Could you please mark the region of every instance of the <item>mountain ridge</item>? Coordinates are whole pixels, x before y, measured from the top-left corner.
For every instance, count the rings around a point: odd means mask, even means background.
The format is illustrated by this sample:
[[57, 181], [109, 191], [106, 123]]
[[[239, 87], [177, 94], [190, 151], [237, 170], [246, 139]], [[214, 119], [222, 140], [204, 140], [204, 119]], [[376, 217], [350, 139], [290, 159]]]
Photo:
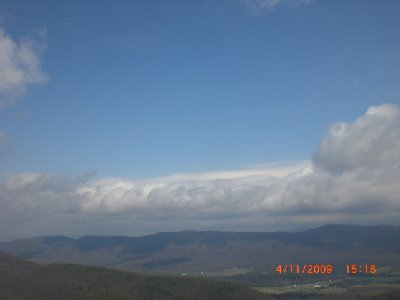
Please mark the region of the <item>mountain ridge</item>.
[[197, 231], [189, 230], [174, 232], [163, 232], [137, 237], [115, 236], [96, 236], [90, 235], [75, 239], [62, 236], [50, 236], [0, 243], [0, 250], [18, 256], [42, 263], [75, 263], [109, 267], [126, 270], [158, 270], [170, 272], [199, 272], [205, 269], [220, 270], [239, 266], [256, 271], [270, 271], [277, 262], [297, 263], [328, 263], [343, 264], [351, 262], [368, 263], [375, 262], [400, 269], [400, 226], [379, 225], [375, 226], [346, 225], [341, 224], [330, 224], [313, 229], [297, 232], [245, 232], [223, 231]]

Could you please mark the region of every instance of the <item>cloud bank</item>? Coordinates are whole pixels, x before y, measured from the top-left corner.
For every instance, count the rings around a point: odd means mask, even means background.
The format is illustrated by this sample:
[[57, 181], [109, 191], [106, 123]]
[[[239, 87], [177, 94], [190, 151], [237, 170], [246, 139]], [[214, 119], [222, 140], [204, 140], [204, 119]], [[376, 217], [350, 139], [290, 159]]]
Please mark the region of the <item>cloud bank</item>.
[[398, 223], [400, 217], [400, 109], [397, 105], [385, 104], [369, 108], [365, 114], [354, 121], [333, 124], [309, 161], [280, 165], [268, 165], [246, 170], [192, 174], [179, 174], [142, 181], [117, 178], [70, 178], [55, 174], [28, 173], [4, 177], [0, 184], [0, 236], [52, 234], [144, 234], [152, 231], [193, 229], [272, 230], [278, 225], [289, 227], [320, 223]]
[[27, 38], [19, 41], [14, 40], [5, 32], [4, 28], [0, 27], [0, 108], [10, 105], [19, 98], [24, 95], [28, 87], [37, 84], [44, 84], [47, 80], [47, 75], [41, 68], [41, 54], [43, 50], [43, 44], [36, 40]]

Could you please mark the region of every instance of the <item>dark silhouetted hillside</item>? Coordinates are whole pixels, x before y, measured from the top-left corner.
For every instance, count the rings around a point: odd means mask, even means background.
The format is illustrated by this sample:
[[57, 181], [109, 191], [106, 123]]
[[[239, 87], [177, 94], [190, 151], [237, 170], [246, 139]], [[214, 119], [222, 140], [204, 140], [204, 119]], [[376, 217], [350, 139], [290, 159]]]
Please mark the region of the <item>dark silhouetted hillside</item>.
[[131, 299], [146, 300], [175, 299], [257, 299], [271, 299], [269, 296], [243, 286], [227, 282], [215, 281], [198, 278], [159, 277], [138, 275], [131, 273], [93, 267], [87, 267], [76, 265], [53, 265], [41, 266], [7, 255], [0, 253], [0, 300], [30, 300], [34, 299], [47, 300], [73, 300]]

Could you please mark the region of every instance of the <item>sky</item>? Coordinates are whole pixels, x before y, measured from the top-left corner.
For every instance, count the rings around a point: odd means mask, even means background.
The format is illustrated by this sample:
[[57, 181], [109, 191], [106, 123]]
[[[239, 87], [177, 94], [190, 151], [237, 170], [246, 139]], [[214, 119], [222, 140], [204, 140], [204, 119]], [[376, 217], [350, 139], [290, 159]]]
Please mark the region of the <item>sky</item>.
[[387, 0], [339, 1], [309, 0], [230, 0], [44, 1], [0, 0], [0, 240], [43, 235], [136, 235], [189, 229], [253, 231], [298, 230], [328, 223], [400, 225], [400, 107], [400, 2]]

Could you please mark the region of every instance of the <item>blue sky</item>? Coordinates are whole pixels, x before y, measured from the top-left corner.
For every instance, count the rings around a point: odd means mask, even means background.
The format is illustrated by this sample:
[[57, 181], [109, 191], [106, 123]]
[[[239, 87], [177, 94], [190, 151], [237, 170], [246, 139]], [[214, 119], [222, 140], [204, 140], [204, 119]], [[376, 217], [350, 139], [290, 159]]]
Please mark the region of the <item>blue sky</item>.
[[2, 1], [1, 12], [8, 17], [2, 25], [15, 40], [24, 37], [35, 31], [47, 30], [46, 49], [42, 56], [42, 68], [49, 76], [48, 84], [37, 86], [13, 106], [1, 111], [0, 125], [10, 138], [12, 150], [2, 169], [11, 172], [57, 172], [76, 173], [93, 171], [102, 176], [127, 176], [139, 179], [181, 172], [234, 169], [270, 162], [295, 161], [309, 158], [331, 122], [349, 120], [363, 113], [368, 106], [385, 102], [398, 103], [400, 96], [399, 86], [400, 72], [400, 4], [396, 1], [314, 1], [307, 5], [294, 6], [283, 4], [256, 14], [241, 1], [56, 1]]
[[65, 175], [72, 182], [84, 174], [95, 173], [98, 180], [111, 177], [137, 181], [165, 178], [174, 174], [195, 174], [219, 171], [247, 170], [267, 165], [305, 165], [322, 149], [321, 141], [329, 138], [328, 127], [338, 121], [353, 122], [365, 114], [368, 108], [391, 102], [391, 109], [397, 111], [400, 100], [400, 1], [249, 0], [153, 1], [8, 1], [0, 0], [0, 26], [4, 32], [3, 39], [21, 46], [25, 40], [31, 58], [25, 81], [9, 84], [9, 72], [1, 76], [0, 95], [0, 174], [5, 178], [29, 173]]

